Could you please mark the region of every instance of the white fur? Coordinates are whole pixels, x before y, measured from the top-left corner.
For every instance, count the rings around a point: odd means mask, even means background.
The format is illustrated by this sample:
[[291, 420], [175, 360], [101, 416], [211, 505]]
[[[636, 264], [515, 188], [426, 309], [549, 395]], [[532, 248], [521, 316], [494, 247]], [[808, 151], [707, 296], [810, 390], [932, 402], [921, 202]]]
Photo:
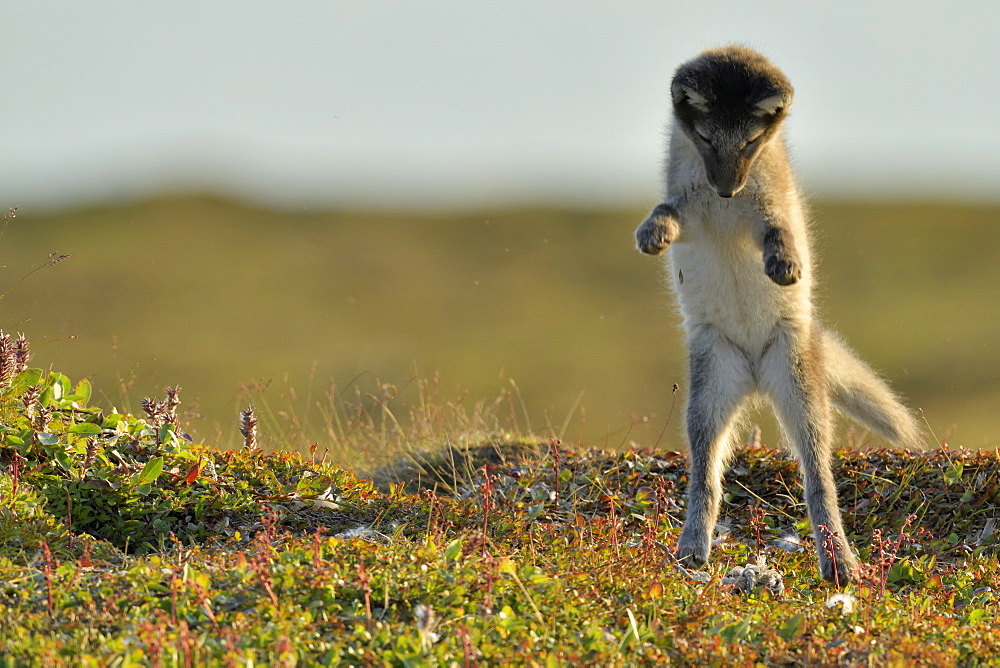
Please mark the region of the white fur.
[[[679, 129], [675, 129], [671, 146], [673, 166], [671, 173], [671, 193], [684, 193], [684, 204], [680, 209], [681, 234], [671, 245], [669, 270], [687, 336], [701, 325], [711, 324], [748, 355], [759, 359], [779, 324], [791, 320], [800, 322], [812, 316], [810, 296], [812, 281], [807, 247], [798, 249], [803, 256], [803, 276], [795, 285], [779, 286], [764, 273], [761, 248], [754, 238], [756, 228], [762, 224], [760, 212], [754, 206], [752, 197], [761, 185], [751, 178], [742, 196], [727, 199], [721, 198], [706, 184], [703, 163], [691, 141]], [[787, 222], [796, 237], [805, 237], [805, 223], [802, 205], [796, 197], [797, 205], [790, 210]]]

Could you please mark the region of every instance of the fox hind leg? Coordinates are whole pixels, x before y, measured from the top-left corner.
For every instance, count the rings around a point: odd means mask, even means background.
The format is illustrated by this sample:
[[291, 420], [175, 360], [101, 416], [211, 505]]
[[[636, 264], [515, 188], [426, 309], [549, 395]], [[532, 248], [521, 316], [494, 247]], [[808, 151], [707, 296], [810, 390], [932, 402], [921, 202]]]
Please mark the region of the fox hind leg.
[[686, 518], [677, 548], [677, 559], [686, 566], [700, 566], [707, 563], [722, 496], [722, 479], [726, 463], [732, 450], [733, 432], [746, 397], [752, 388], [752, 375], [749, 362], [741, 351], [711, 326], [700, 326], [689, 336], [690, 358], [690, 387], [687, 409], [687, 426], [690, 454]]
[[819, 329], [804, 337], [781, 329], [763, 356], [761, 367], [761, 389], [771, 398], [779, 422], [800, 463], [806, 502], [815, 537], [821, 574], [825, 579], [843, 584], [856, 580], [858, 565], [846, 539], [837, 498], [836, 487], [831, 468], [831, 452], [832, 414], [824, 364], [823, 347]]

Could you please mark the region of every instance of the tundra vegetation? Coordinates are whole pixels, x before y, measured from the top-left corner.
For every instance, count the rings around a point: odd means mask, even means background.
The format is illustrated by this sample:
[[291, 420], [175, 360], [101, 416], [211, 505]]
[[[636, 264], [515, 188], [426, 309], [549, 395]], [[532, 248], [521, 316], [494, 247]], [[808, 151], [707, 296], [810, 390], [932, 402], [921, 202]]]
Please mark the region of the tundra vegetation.
[[840, 587], [819, 580], [795, 462], [780, 450], [753, 444], [738, 451], [725, 480], [724, 510], [710, 567], [702, 572], [680, 569], [671, 558], [684, 515], [686, 457], [668, 448], [670, 422], [642, 448], [626, 437], [619, 448], [592, 449], [534, 435], [525, 426], [523, 402], [513, 387], [481, 402], [447, 395], [437, 379], [412, 382], [414, 400], [401, 409], [391, 384], [329, 391], [323, 402], [324, 439], [304, 448], [281, 447], [303, 439], [271, 405], [244, 406], [222, 431], [235, 437], [225, 443], [204, 442], [187, 434], [182, 388], [169, 387], [130, 410], [115, 408], [114, 392], [52, 370], [25, 336], [7, 332], [0, 342], [0, 665], [406, 665], [561, 664], [631, 665], [660, 662], [688, 665], [976, 665], [1000, 655], [996, 510], [1000, 502], [1000, 461], [996, 452], [941, 448], [925, 452], [843, 447], [834, 456], [846, 532], [863, 564], [861, 583]]
[[711, 570], [696, 573], [676, 567], [670, 555], [684, 515], [685, 455], [665, 450], [587, 450], [511, 433], [504, 427], [514, 396], [471, 405], [435, 398], [433, 381], [420, 383], [422, 400], [403, 421], [388, 412], [385, 393], [347, 395], [336, 405], [338, 448], [377, 444], [393, 455], [364, 477], [330, 462], [322, 445], [308, 455], [257, 448], [258, 417], [250, 406], [239, 417], [243, 447], [224, 451], [190, 441], [176, 415], [181, 391], [169, 387], [162, 399], [146, 399], [140, 417], [92, 405], [90, 384], [30, 366], [27, 339], [0, 336], [0, 462], [0, 652], [6, 665], [114, 665], [271, 664], [477, 665], [485, 663], [629, 665], [664, 661], [698, 665], [816, 664], [933, 665], [975, 664], [1000, 654], [995, 592], [1000, 588], [994, 510], [1000, 501], [1000, 469], [996, 453], [941, 449], [925, 452], [839, 450], [834, 457], [847, 530], [864, 566], [862, 583], [841, 589], [818, 578], [794, 462], [780, 451], [752, 444], [739, 452], [726, 477], [725, 513]]

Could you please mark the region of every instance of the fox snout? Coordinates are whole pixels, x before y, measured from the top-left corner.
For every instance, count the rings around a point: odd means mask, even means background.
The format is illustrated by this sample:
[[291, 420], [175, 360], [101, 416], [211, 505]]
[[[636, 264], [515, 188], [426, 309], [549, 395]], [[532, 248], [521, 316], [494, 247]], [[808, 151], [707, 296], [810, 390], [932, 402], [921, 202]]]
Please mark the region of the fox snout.
[[727, 160], [715, 155], [703, 155], [705, 164], [707, 181], [714, 191], [722, 198], [731, 198], [744, 188], [748, 180], [750, 164], [750, 160], [741, 160], [738, 156]]
[[711, 185], [719, 197], [724, 198], [731, 198], [743, 188], [743, 184], [736, 187], [721, 187], [713, 183]]
[[710, 185], [719, 197], [728, 199], [740, 192], [745, 187], [745, 181], [744, 183], [721, 186], [710, 181]]

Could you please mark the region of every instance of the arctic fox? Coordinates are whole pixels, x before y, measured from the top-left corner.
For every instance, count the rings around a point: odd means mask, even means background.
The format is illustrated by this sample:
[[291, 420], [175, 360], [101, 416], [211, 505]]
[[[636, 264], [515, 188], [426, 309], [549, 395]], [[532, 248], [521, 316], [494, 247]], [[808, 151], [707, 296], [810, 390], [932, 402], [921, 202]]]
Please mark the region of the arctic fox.
[[817, 321], [811, 298], [813, 277], [805, 208], [789, 163], [781, 131], [794, 91], [784, 74], [758, 52], [737, 45], [707, 51], [678, 67], [671, 84], [673, 119], [668, 149], [666, 201], [656, 207], [636, 231], [638, 250], [655, 256], [670, 248], [669, 274], [678, 299], [689, 348], [690, 385], [686, 421], [690, 452], [690, 471], [686, 520], [677, 546], [680, 562], [696, 566], [707, 563], [721, 498], [721, 479], [733, 445], [733, 433], [749, 396], [758, 390], [770, 400], [787, 439], [800, 463], [809, 515], [814, 528], [821, 575], [840, 584], [856, 579], [858, 565], [844, 534], [831, 465], [832, 406], [899, 446], [915, 446], [922, 441], [916, 421], [883, 380]]

